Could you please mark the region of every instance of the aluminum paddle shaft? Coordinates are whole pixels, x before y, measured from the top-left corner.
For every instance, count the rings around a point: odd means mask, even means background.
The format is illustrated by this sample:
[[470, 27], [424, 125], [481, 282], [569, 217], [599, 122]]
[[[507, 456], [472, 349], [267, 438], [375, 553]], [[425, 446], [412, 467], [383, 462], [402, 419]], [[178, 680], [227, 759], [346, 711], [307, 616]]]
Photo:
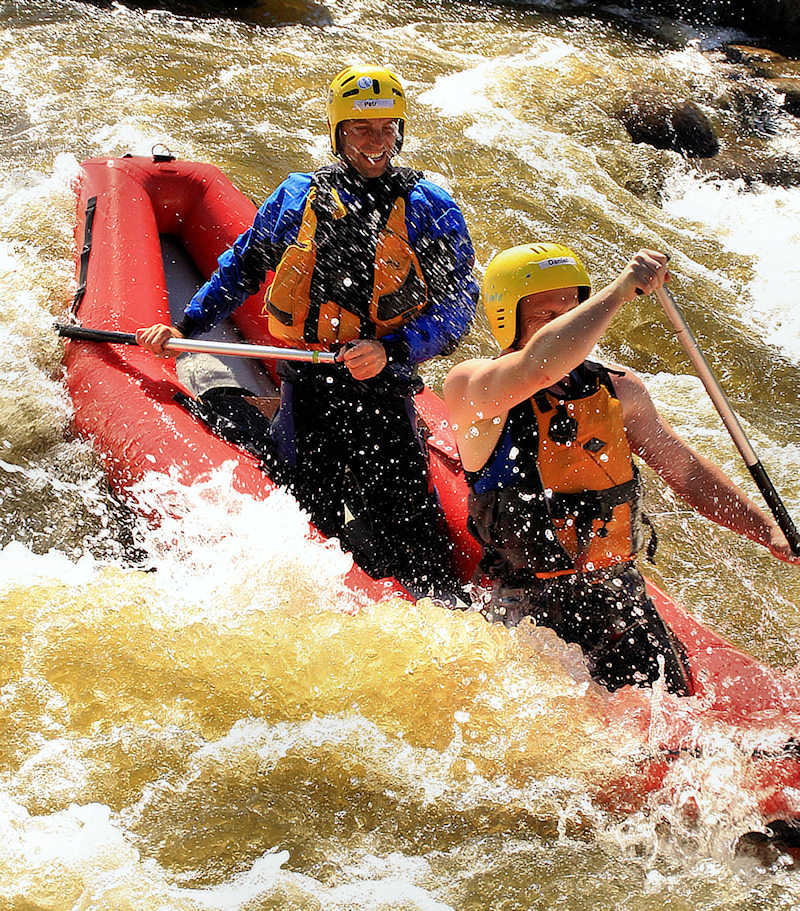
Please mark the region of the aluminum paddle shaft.
[[[272, 346], [220, 342], [205, 340], [172, 338], [163, 345], [167, 351], [179, 352], [203, 353], [251, 358], [290, 360], [324, 364], [334, 364], [336, 356], [334, 353], [295, 349]], [[59, 335], [70, 339], [104, 343], [138, 345], [134, 333], [128, 333], [94, 329], [57, 323], [56, 328]]]
[[695, 368], [724, 424], [790, 546], [795, 555], [800, 554], [800, 536], [779, 495], [752, 447], [748, 438], [696, 340], [680, 308], [666, 287], [660, 287], [654, 293], [675, 330], [678, 339]]
[[325, 352], [286, 348], [276, 346], [254, 345], [242, 343], [229, 343], [189, 339], [173, 339], [165, 342], [165, 348], [172, 351], [215, 354], [251, 358], [276, 359], [316, 363], [323, 363], [334, 364], [337, 356], [331, 352]]

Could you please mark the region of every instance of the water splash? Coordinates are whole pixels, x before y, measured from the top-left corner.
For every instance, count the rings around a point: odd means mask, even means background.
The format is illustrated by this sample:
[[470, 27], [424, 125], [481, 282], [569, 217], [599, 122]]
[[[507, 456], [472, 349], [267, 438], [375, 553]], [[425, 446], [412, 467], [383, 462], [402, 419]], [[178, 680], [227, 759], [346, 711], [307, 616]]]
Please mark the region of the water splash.
[[714, 233], [729, 250], [750, 257], [754, 264], [753, 276], [749, 283], [747, 300], [741, 301], [734, 317], [758, 332], [764, 340], [782, 351], [796, 362], [800, 359], [800, 329], [794, 316], [796, 305], [795, 289], [800, 276], [796, 250], [800, 241], [800, 188], [781, 188], [761, 186], [745, 187], [741, 181], [708, 180], [688, 174], [676, 175], [667, 184], [666, 211], [691, 221]]

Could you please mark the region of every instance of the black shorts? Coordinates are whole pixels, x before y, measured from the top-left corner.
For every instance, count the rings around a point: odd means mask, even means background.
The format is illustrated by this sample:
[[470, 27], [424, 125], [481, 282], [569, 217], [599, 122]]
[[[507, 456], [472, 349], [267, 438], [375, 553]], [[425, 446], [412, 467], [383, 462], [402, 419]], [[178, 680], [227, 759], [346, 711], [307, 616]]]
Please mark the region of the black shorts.
[[548, 579], [534, 580], [520, 587], [495, 582], [490, 604], [486, 611], [488, 618], [513, 627], [525, 617], [532, 617], [537, 624], [552, 628], [567, 642], [579, 644], [585, 655], [592, 677], [612, 691], [626, 685], [649, 686], [663, 674], [668, 691], [680, 695], [691, 695], [693, 688], [691, 673], [683, 646], [661, 617], [647, 594], [644, 579], [633, 564], [626, 563], [610, 569], [589, 574], [577, 573]]

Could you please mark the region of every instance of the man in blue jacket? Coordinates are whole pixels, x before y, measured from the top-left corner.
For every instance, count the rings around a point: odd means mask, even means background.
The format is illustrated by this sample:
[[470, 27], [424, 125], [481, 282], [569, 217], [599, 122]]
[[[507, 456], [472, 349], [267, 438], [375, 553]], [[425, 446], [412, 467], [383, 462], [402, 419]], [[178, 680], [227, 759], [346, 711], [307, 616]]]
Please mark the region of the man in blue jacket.
[[[276, 271], [264, 304], [271, 334], [292, 346], [338, 351], [339, 363], [333, 367], [283, 362], [278, 369], [282, 379], [281, 406], [272, 426], [272, 439], [290, 472], [292, 490], [324, 535], [342, 537], [367, 572], [394, 575], [418, 593], [452, 592], [454, 581], [450, 551], [415, 426], [413, 396], [422, 387], [415, 366], [431, 357], [452, 351], [473, 318], [479, 289], [471, 274], [474, 253], [463, 215], [449, 194], [416, 171], [391, 164], [402, 145], [406, 113], [405, 92], [396, 76], [380, 66], [347, 67], [332, 80], [327, 99], [328, 126], [335, 163], [310, 174], [292, 173], [260, 207], [253, 224], [219, 260], [219, 270], [192, 298], [178, 327], [155, 325], [137, 332], [138, 343], [162, 355], [166, 339], [201, 333], [224, 318], [260, 288], [269, 270]], [[358, 540], [345, 528], [345, 504], [357, 516]]]

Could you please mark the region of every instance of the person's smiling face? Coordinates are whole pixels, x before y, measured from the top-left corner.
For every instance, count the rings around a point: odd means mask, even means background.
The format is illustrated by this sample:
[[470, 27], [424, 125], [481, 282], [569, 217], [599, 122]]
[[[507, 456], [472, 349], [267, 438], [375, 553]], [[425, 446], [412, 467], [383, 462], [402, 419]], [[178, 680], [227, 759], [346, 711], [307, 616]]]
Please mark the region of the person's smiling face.
[[396, 149], [399, 133], [397, 120], [392, 118], [346, 120], [341, 124], [339, 135], [342, 154], [355, 169], [365, 178], [372, 178], [381, 176], [387, 168]]

